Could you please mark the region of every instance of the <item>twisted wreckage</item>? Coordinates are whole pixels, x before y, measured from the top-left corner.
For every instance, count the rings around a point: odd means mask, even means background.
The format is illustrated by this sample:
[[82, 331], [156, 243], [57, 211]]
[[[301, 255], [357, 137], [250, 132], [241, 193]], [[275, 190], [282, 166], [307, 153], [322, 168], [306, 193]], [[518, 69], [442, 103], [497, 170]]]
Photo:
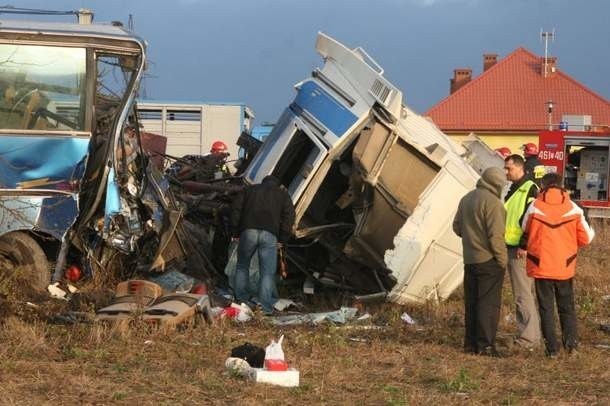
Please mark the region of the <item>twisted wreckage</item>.
[[42, 289], [52, 280], [59, 280], [69, 266], [79, 266], [87, 275], [119, 269], [126, 275], [176, 269], [218, 284], [222, 282], [229, 238], [227, 209], [233, 197], [245, 184], [260, 182], [268, 173], [277, 176], [293, 198], [297, 214], [295, 237], [287, 249], [289, 278], [306, 286], [326, 285], [363, 296], [382, 297], [399, 303], [447, 297], [462, 281], [461, 243], [449, 226], [460, 197], [473, 187], [480, 171], [488, 166], [501, 164], [495, 154], [474, 137], [461, 145], [455, 144], [431, 122], [402, 104], [402, 93], [383, 77], [383, 69], [360, 48], [351, 50], [324, 34], [318, 36], [317, 49], [326, 63], [296, 86], [297, 94], [262, 145], [244, 133], [238, 143], [246, 150], [237, 176], [220, 178], [210, 172], [210, 157], [189, 157], [176, 161], [164, 174], [158, 171], [143, 148], [134, 101], [145, 63], [145, 42], [119, 26], [11, 22], [3, 20], [0, 24], [0, 166], [0, 253], [31, 276], [31, 284]]

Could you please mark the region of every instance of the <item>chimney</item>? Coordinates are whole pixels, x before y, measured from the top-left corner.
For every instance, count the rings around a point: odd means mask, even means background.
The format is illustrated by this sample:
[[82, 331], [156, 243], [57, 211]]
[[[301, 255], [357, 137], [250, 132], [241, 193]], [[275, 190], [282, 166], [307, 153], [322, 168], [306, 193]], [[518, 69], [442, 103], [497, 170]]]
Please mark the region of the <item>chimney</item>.
[[78, 23], [80, 24], [87, 25], [92, 24], [93, 18], [94, 16], [92, 10], [82, 8], [78, 10], [77, 15]]
[[540, 57], [540, 59], [541, 73], [543, 77], [549, 77], [556, 72], [556, 65], [557, 57], [547, 57], [546, 60], [546, 64], [545, 61], [545, 57]]
[[483, 71], [486, 71], [497, 63], [497, 59], [498, 55], [496, 54], [484, 54], [483, 57]]
[[460, 68], [458, 69], [454, 69], [454, 77], [450, 81], [450, 94], [452, 94], [460, 88], [469, 82], [472, 78], [472, 68]]

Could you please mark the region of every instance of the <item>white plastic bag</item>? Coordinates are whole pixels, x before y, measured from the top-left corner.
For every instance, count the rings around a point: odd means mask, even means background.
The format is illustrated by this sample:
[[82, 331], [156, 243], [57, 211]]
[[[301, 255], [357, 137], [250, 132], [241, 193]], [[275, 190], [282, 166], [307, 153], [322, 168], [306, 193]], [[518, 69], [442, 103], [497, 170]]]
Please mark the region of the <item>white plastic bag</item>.
[[281, 345], [284, 337], [283, 334], [276, 343], [275, 339], [266, 347], [265, 356], [265, 369], [273, 371], [283, 371], [287, 370], [288, 366], [284, 359], [284, 353]]
[[282, 335], [277, 342], [273, 339], [271, 342], [266, 348], [265, 359], [284, 360], [284, 353], [281, 345], [283, 340], [284, 336]]

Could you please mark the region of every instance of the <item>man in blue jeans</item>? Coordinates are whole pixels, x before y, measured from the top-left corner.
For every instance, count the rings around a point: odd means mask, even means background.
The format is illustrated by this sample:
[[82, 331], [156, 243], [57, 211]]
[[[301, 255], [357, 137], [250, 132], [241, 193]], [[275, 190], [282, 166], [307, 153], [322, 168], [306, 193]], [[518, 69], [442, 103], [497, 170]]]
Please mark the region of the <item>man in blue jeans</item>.
[[290, 238], [295, 218], [295, 210], [290, 196], [286, 190], [282, 188], [278, 179], [270, 175], [265, 177], [261, 183], [247, 187], [234, 201], [232, 207], [231, 219], [233, 238], [238, 238], [237, 261], [234, 288], [237, 302], [246, 302], [250, 300], [248, 292], [249, 274], [250, 263], [253, 255], [257, 252], [259, 261], [260, 275], [258, 290], [258, 299], [265, 314], [272, 314], [274, 305], [278, 299], [276, 284], [277, 256], [277, 248]]

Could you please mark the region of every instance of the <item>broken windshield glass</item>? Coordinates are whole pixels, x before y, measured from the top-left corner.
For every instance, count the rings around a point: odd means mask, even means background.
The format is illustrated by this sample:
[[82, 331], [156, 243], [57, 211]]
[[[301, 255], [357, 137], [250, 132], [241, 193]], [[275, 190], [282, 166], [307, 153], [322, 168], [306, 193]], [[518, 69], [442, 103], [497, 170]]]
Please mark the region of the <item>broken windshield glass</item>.
[[86, 50], [82, 48], [24, 45], [0, 44], [0, 129], [75, 130], [84, 130], [84, 105], [86, 61]]
[[97, 70], [96, 96], [95, 98], [97, 134], [106, 134], [112, 127], [116, 115], [120, 110], [121, 105], [129, 84], [136, 70], [135, 57], [130, 57], [119, 55], [111, 55], [101, 54], [96, 56]]

